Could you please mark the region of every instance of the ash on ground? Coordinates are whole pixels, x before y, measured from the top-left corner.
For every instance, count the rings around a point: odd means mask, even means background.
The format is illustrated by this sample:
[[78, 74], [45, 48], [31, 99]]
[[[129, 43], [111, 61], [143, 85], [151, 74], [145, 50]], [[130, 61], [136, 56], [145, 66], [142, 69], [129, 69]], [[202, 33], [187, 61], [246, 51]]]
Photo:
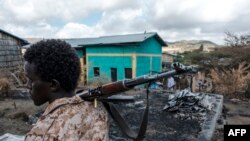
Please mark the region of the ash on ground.
[[[210, 133], [210, 137], [203, 137], [204, 131], [211, 123], [211, 121], [216, 113], [215, 109], [216, 103], [211, 101], [211, 99], [217, 99], [210, 95], [199, 93], [192, 93], [187, 90], [183, 90], [174, 94], [164, 93], [162, 94], [154, 92], [150, 93], [149, 98], [149, 106], [150, 104], [148, 119], [148, 124], [146, 134], [145, 141], [190, 141], [199, 140], [203, 138], [208, 140], [212, 137], [212, 133]], [[138, 132], [140, 124], [146, 104], [146, 92], [135, 96], [136, 101], [133, 103], [117, 103], [116, 107], [132, 129]], [[121, 131], [113, 121], [110, 117], [110, 141], [130, 141]], [[214, 129], [209, 129], [209, 133], [214, 131]]]

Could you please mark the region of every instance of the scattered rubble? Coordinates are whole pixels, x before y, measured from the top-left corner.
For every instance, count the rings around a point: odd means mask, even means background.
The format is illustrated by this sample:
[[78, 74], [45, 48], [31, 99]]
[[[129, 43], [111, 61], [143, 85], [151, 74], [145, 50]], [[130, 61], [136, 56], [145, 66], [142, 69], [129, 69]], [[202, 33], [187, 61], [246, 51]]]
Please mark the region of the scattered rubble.
[[[151, 93], [149, 97], [149, 106], [150, 104], [148, 125], [145, 140], [170, 141], [183, 140], [187, 141], [204, 140], [210, 140], [212, 136], [215, 129], [216, 122], [219, 117], [221, 113], [223, 101], [223, 97], [211, 94], [205, 94], [199, 93], [195, 94], [185, 90], [179, 92], [174, 95], [167, 93], [162, 94], [156, 93]], [[128, 124], [133, 130], [137, 131], [145, 108], [146, 96], [142, 93], [136, 96], [136, 102], [132, 103], [124, 104], [116, 104], [117, 109], [119, 110], [128, 123]], [[110, 122], [110, 140], [113, 141], [131, 141], [126, 138], [112, 120]]]
[[204, 120], [205, 117], [208, 109], [208, 111], [212, 110], [213, 106], [213, 103], [209, 101], [209, 96], [202, 93], [191, 93], [189, 90], [185, 89], [186, 90], [178, 91], [174, 94], [170, 94], [168, 98], [168, 103], [164, 106], [163, 110], [165, 110], [171, 112], [175, 112], [174, 116], [175, 118], [186, 119], [195, 119]]

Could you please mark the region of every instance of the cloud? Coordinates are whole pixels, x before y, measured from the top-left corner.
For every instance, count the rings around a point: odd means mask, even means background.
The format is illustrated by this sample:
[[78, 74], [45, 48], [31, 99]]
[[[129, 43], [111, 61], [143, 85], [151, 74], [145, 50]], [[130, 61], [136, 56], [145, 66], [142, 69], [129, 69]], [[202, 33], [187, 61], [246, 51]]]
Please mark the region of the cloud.
[[163, 3], [156, 3], [160, 0], [152, 4], [151, 13], [152, 19], [152, 23], [156, 29], [161, 32], [166, 39], [170, 39], [174, 36], [169, 36], [165, 34], [173, 35], [172, 32], [176, 34], [175, 40], [184, 39], [188, 39], [192, 38], [197, 39], [208, 39], [216, 42], [222, 44], [223, 40], [222, 38], [225, 30], [233, 30], [234, 32], [241, 31], [242, 28], [245, 27], [243, 30], [248, 30], [245, 25], [249, 25], [249, 20], [245, 18], [250, 15], [249, 9], [250, 7], [248, 0], [238, 0], [240, 1], [232, 0], [209, 0], [211, 1], [190, 0], [188, 1], [184, 0], [168, 1], [170, 0], [160, 1]]
[[98, 10], [105, 11], [120, 9], [124, 7], [134, 7], [133, 0], [122, 1], [118, 0], [104, 0], [106, 1], [98, 0], [90, 0], [92, 1], [86, 0], [61, 0], [56, 2], [49, 0], [5, 0], [0, 2], [2, 8], [1, 12], [4, 12], [5, 14], [10, 16], [10, 17], [13, 21], [26, 22], [35, 22], [38, 20], [44, 20], [52, 18], [56, 18], [63, 21], [68, 22], [77, 21], [82, 18], [86, 17], [94, 11]]
[[201, 39], [207, 39], [222, 44], [223, 42], [222, 38], [224, 34], [224, 31], [228, 31], [248, 33], [250, 32], [249, 26], [250, 22], [250, 2], [247, 0], [177, 0], [125, 0], [127, 1], [119, 0], [70, 0], [61, 0], [56, 2], [49, 0], [0, 0], [0, 27], [5, 30], [14, 32], [14, 34], [21, 35], [24, 37], [50, 37], [48, 38], [58, 37], [62, 38], [85, 37], [104, 35], [119, 34], [144, 32], [145, 30], [148, 32], [152, 31], [157, 32], [166, 40]]
[[56, 38], [81, 38], [94, 37], [92, 36], [98, 37], [96, 36], [101, 35], [100, 31], [102, 30], [99, 30], [99, 32], [96, 32], [98, 27], [92, 28], [87, 26], [87, 25], [76, 23], [67, 23], [63, 28], [58, 31], [55, 35]]
[[99, 26], [107, 33], [115, 34], [122, 33], [138, 32], [139, 31], [143, 32], [145, 30], [144, 26], [145, 27], [146, 22], [141, 18], [143, 13], [142, 14], [142, 9], [127, 9], [125, 10], [120, 10], [108, 12], [105, 12], [102, 17], [102, 18], [98, 24], [98, 26]]
[[3, 26], [5, 30], [15, 35], [25, 38], [31, 38], [35, 37], [40, 38], [53, 38], [56, 31], [58, 30], [57, 27], [53, 27], [50, 25], [46, 23], [41, 22], [36, 25], [30, 26], [29, 27], [21, 26], [13, 24], [7, 24], [4, 26]]
[[248, 3], [244, 0], [234, 1], [236, 0], [212, 0], [208, 1], [192, 0], [179, 0], [173, 1], [165, 0], [167, 1], [162, 1], [162, 3], [156, 3], [154, 4], [151, 12], [152, 12], [154, 16], [153, 18], [153, 22], [157, 27], [161, 29], [172, 28], [193, 28], [194, 26], [198, 26], [204, 24], [217, 23], [230, 22], [237, 18], [241, 13], [241, 11], [238, 7], [243, 7], [243, 9], [248, 8], [244, 6]]

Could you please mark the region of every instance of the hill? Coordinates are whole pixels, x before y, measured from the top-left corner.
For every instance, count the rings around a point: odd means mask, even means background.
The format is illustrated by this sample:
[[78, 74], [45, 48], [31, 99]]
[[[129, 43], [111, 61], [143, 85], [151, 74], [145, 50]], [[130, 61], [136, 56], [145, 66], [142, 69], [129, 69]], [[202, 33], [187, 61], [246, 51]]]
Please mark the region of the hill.
[[172, 53], [180, 52], [181, 53], [185, 51], [192, 51], [198, 49], [202, 46], [203, 46], [203, 50], [208, 52], [216, 48], [221, 47], [215, 43], [212, 42], [207, 40], [180, 40], [182, 41], [171, 42], [167, 42], [168, 46], [169, 47], [163, 47], [163, 52], [167, 52]]

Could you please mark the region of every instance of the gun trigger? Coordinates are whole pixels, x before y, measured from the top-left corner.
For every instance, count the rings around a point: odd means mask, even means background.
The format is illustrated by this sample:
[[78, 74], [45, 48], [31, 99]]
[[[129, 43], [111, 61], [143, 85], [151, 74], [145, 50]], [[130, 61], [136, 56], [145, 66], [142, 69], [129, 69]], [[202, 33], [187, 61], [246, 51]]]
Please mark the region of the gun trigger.
[[95, 97], [94, 102], [94, 107], [97, 108], [97, 99]]

